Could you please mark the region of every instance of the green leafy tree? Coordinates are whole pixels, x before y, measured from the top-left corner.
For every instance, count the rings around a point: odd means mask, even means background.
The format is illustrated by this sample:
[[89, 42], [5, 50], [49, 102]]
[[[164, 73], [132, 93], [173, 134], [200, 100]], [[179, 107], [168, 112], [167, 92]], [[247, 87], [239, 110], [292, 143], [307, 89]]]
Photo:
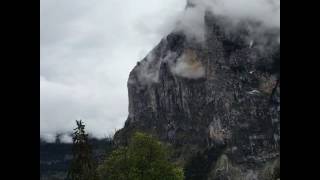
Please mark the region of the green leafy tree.
[[108, 180], [180, 180], [184, 179], [183, 170], [171, 163], [168, 158], [168, 149], [162, 144], [151, 136], [141, 133], [135, 133], [129, 144], [127, 147], [121, 147], [113, 151], [109, 156], [104, 162], [103, 164], [99, 166], [98, 171], [101, 179]]
[[80, 121], [76, 121], [77, 126], [78, 127], [74, 129], [73, 136], [73, 145], [72, 149], [73, 155], [73, 159], [70, 166], [67, 177], [68, 180], [95, 180], [97, 179], [96, 168], [95, 163], [92, 156], [92, 151], [91, 147], [88, 142], [88, 135], [85, 131], [85, 126], [82, 122], [80, 119]]

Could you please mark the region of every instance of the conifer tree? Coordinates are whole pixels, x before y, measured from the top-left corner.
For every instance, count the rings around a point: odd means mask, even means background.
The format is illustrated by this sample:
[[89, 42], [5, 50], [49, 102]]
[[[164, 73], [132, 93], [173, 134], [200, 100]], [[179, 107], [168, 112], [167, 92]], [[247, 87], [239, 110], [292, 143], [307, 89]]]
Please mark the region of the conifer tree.
[[73, 159], [70, 166], [67, 177], [68, 180], [95, 180], [97, 179], [95, 163], [92, 156], [92, 151], [91, 147], [88, 142], [88, 135], [85, 131], [85, 126], [82, 122], [81, 119], [80, 121], [76, 121], [77, 126], [74, 130], [73, 134], [73, 148], [72, 146]]

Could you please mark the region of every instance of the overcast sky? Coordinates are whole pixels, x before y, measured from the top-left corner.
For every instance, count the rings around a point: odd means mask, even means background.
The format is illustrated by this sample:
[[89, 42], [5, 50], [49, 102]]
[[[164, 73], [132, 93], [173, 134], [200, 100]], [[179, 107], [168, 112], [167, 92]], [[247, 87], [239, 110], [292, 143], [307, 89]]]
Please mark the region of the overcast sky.
[[128, 106], [127, 81], [129, 73], [136, 63], [144, 57], [173, 27], [173, 20], [184, 10], [186, 0], [86, 0], [41, 0], [41, 18], [40, 22], [41, 38], [40, 100], [41, 105], [40, 116], [41, 123], [40, 133], [42, 137], [49, 139], [57, 132], [71, 131], [74, 127], [76, 118], [84, 120], [87, 130], [94, 135], [100, 137], [107, 136], [123, 126], [128, 114]]
[[[229, 17], [236, 22], [243, 19], [252, 19], [262, 22], [265, 27], [278, 27], [280, 39], [280, 0], [188, 0], [196, 4], [196, 8], [191, 8], [187, 11], [183, 11], [187, 0], [49, 0], [41, 0], [40, 16], [41, 46], [40, 91], [40, 115], [40, 135], [50, 141], [57, 132], [71, 132], [75, 125], [75, 120], [81, 119], [85, 122], [88, 132], [97, 137], [104, 137], [112, 134], [123, 126], [128, 114], [128, 107], [127, 80], [130, 72], [136, 63], [148, 54], [148, 53], [163, 37], [174, 29], [182, 31], [188, 36], [194, 37], [201, 41], [204, 37], [204, 24], [203, 19], [204, 9], [209, 10], [217, 14]], [[176, 26], [177, 19], [180, 25]]]

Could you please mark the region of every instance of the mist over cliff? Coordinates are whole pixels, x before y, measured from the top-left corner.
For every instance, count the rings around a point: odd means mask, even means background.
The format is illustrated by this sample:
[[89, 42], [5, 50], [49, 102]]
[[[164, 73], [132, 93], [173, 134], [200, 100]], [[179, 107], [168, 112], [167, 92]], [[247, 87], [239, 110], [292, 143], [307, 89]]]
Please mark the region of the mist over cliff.
[[187, 179], [198, 179], [188, 173], [196, 171], [191, 164], [199, 157], [204, 159], [206, 166], [200, 174], [202, 179], [278, 179], [280, 156], [280, 20], [280, 1], [252, 1], [248, 0], [238, 1], [216, 1], [201, 0], [197, 1], [188, 1], [185, 12], [180, 18], [175, 29], [163, 39], [145, 58], [138, 62], [131, 72], [128, 80], [129, 104], [129, 114], [124, 128], [115, 134], [115, 143], [124, 144], [134, 131], [145, 131], [172, 145], [175, 150], [173, 160], [187, 167]]

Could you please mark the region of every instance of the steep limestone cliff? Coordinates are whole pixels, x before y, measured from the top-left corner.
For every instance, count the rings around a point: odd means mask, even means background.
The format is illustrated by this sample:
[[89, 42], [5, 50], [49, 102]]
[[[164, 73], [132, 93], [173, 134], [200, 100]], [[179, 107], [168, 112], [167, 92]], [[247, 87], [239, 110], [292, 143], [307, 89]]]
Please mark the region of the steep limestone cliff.
[[[128, 82], [129, 100], [129, 115], [124, 128], [115, 134], [115, 143], [122, 144], [135, 131], [144, 131], [154, 135], [164, 142], [170, 143], [175, 150], [173, 160], [186, 166], [197, 154], [204, 157], [207, 165], [202, 179], [276, 179], [279, 167], [280, 141], [280, 45], [277, 40], [279, 29], [267, 29], [256, 34], [249, 30], [260, 24], [247, 21], [239, 24], [231, 29], [224, 24], [227, 20], [207, 12], [204, 17], [206, 34], [205, 41], [200, 42], [188, 37], [183, 31], [175, 31], [166, 37], [150, 52], [148, 56], [138, 63], [131, 72]], [[194, 177], [187, 175], [187, 179], [200, 179]]]

